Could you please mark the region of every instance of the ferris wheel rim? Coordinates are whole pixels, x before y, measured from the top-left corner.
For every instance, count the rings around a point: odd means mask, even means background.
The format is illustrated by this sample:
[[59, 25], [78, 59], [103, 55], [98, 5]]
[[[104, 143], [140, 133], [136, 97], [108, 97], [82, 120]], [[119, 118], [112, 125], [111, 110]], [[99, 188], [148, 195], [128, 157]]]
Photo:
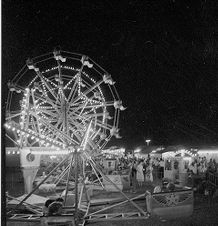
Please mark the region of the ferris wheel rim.
[[[97, 84], [95, 87], [93, 83], [90, 87], [90, 89], [91, 90], [97, 88], [99, 89], [101, 94], [98, 98], [103, 98], [102, 102], [98, 102], [102, 104], [101, 108], [96, 104], [93, 108], [95, 107], [101, 109], [102, 109], [102, 113], [98, 113], [97, 114], [95, 110], [88, 112], [92, 112], [92, 114], [88, 115], [88, 113], [86, 114], [90, 117], [86, 117], [85, 120], [86, 121], [91, 117], [91, 115], [96, 119], [95, 124], [95, 126], [99, 126], [98, 131], [100, 127], [101, 129], [101, 123], [111, 125], [109, 126], [102, 126], [103, 130], [110, 130], [118, 128], [119, 114], [120, 109], [119, 108], [115, 108], [114, 112], [114, 116], [117, 118], [113, 120], [113, 125], [108, 124], [108, 119], [103, 117], [102, 120], [103, 121], [99, 120], [98, 116], [102, 116], [107, 113], [106, 112], [107, 107], [111, 106], [115, 106], [115, 101], [120, 102], [119, 96], [115, 86], [114, 84], [106, 84], [106, 86], [109, 90], [112, 95], [112, 100], [108, 102], [106, 101], [104, 96], [101, 91], [100, 84], [104, 82], [105, 82], [104, 77], [106, 74], [110, 79], [110, 75], [100, 66], [91, 59], [88, 57], [81, 54], [74, 53], [63, 51], [60, 52], [73, 55], [74, 57], [67, 57], [72, 60], [82, 61], [82, 59], [87, 59], [89, 60], [88, 64], [93, 65], [93, 70], [98, 74], [102, 76], [101, 81], [98, 86]], [[51, 59], [51, 54], [53, 53], [48, 53], [32, 59], [36, 62], [33, 63], [36, 65]], [[16, 79], [18, 76], [18, 78], [17, 83], [14, 78], [14, 80], [11, 81], [15, 83], [14, 84], [18, 85], [20, 80], [19, 76], [17, 75], [20, 73], [21, 76], [24, 76], [27, 72], [24, 66], [15, 77]], [[85, 95], [80, 93], [79, 92], [79, 97], [75, 98], [73, 103], [76, 104], [75, 103], [79, 105], [82, 101], [82, 99]], [[43, 80], [43, 76], [45, 76], [47, 72], [48, 71], [44, 71], [39, 75], [35, 69], [36, 68], [33, 68], [38, 76], [39, 77], [41, 76], [42, 82]], [[80, 109], [86, 110], [92, 107], [87, 104], [86, 106], [80, 105]], [[109, 141], [112, 136], [108, 134], [102, 147]], [[12, 96], [10, 96], [9, 100], [10, 100], [8, 105], [7, 108], [11, 113], [10, 108], [12, 98]], [[85, 73], [85, 72], [80, 73], [84, 76], [88, 77]], [[49, 57], [46, 59], [42, 59], [40, 58], [45, 56]], [[69, 67], [66, 66], [62, 68], [69, 70]], [[31, 81], [28, 86], [29, 89], [32, 85]], [[46, 102], [44, 99], [44, 104], [49, 102], [50, 103], [47, 98]], [[71, 113], [71, 116], [76, 115], [75, 110], [74, 113]], [[62, 70], [61, 69], [61, 67], [58, 63], [58, 69]], [[25, 88], [20, 87], [24, 93]], [[78, 115], [77, 120], [82, 120]], [[88, 88], [85, 93], [87, 94], [89, 93], [88, 90], [87, 92]], [[9, 95], [12, 95], [10, 92], [9, 91]], [[64, 55], [62, 56], [61, 54], [61, 57], [65, 57]], [[35, 98], [38, 98], [37, 94]], [[66, 102], [69, 101], [66, 98]], [[79, 109], [78, 107], [77, 111], [78, 113]], [[32, 111], [30, 113], [34, 115]], [[57, 97], [58, 95], [56, 96], [54, 95], [52, 96]], [[43, 98], [41, 97], [41, 102]], [[84, 85], [87, 86], [87, 83]], [[79, 57], [76, 59], [74, 58]], [[53, 75], [52, 73], [51, 78]], [[72, 67], [71, 70], [73, 70]], [[98, 133], [97, 130], [96, 133]], [[56, 103], [57, 105], [57, 100]], [[93, 114], [95, 113], [96, 115]]]

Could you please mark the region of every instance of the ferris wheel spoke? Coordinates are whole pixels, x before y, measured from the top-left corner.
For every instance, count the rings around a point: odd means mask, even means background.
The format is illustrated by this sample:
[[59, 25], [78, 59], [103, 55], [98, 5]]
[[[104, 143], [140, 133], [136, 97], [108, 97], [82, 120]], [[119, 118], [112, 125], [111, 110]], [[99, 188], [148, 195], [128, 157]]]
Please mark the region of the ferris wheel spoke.
[[32, 125], [32, 130], [34, 130], [36, 132], [38, 132], [36, 133], [40, 135], [40, 131], [38, 121], [37, 123], [37, 118], [30, 116], [30, 121], [31, 121], [30, 125]]
[[[78, 132], [73, 131], [71, 135], [72, 139], [74, 142], [74, 143], [77, 142], [77, 144], [80, 144], [82, 139], [80, 135], [79, 136]], [[72, 141], [72, 143], [73, 143], [73, 142]]]
[[[113, 129], [112, 128], [112, 126], [111, 125], [107, 125], [103, 123], [101, 122], [103, 121], [96, 119], [98, 120], [95, 120], [96, 125], [107, 130]], [[84, 117], [80, 116], [80, 118], [84, 120], [85, 119], [87, 121], [93, 118], [91, 115], [89, 118], [89, 115], [87, 115]]]
[[103, 124], [102, 123], [102, 122], [97, 121], [96, 125], [97, 123], [97, 127], [98, 126], [103, 129], [109, 130], [113, 128], [112, 127], [111, 125]]
[[[72, 113], [71, 117], [74, 117], [72, 118], [76, 119], [87, 120], [85, 121], [92, 119], [90, 118], [96, 117], [95, 123], [96, 122], [99, 124], [97, 125], [101, 125], [103, 121], [98, 119], [99, 118], [95, 115], [98, 113], [93, 113], [93, 112], [90, 114], [86, 114], [84, 113], [83, 115], [79, 115], [74, 113]], [[105, 116], [101, 113], [102, 115], [100, 116]]]
[[[105, 112], [101, 110], [103, 109], [98, 109], [101, 111], [98, 113], [97, 114], [96, 109], [90, 108], [89, 109], [85, 109], [87, 110], [83, 112], [75, 111], [77, 112], [72, 112], [70, 115], [70, 117], [74, 117], [80, 119], [78, 118], [82, 118], [82, 117], [87, 119], [88, 118], [93, 118], [95, 117], [96, 119], [102, 117], [102, 118], [106, 117], [111, 118], [108, 114], [109, 113], [103, 113]], [[80, 114], [81, 113], [83, 114]]]
[[68, 99], [67, 97], [68, 102], [71, 102], [76, 94], [78, 87], [78, 83], [77, 79], [78, 81], [78, 76], [76, 75], [75, 81], [69, 95], [68, 94]]
[[53, 119], [57, 117], [57, 113], [53, 111], [47, 110], [46, 112], [46, 109], [40, 109], [40, 116], [46, 118], [47, 119], [51, 118], [52, 119], [51, 117], [53, 117]]
[[82, 81], [81, 74], [84, 66], [82, 63], [81, 69], [80, 67], [77, 77], [78, 75], [78, 95], [82, 94], [81, 93], [81, 85]]
[[63, 132], [59, 130], [54, 126], [52, 124], [48, 124], [45, 120], [41, 118], [40, 121], [42, 123], [47, 126], [47, 129], [48, 127], [51, 131], [52, 133], [54, 131], [55, 132], [59, 135], [63, 136], [64, 137], [70, 141], [72, 139], [70, 137]]
[[[58, 120], [58, 123], [54, 125], [57, 130], [63, 131], [64, 135], [65, 134], [69, 137], [70, 137], [69, 134], [68, 130], [67, 132], [65, 126], [62, 120], [61, 119], [60, 117]], [[66, 138], [65, 141], [66, 143]]]
[[40, 110], [40, 113], [39, 113], [34, 109], [35, 110], [31, 110], [28, 112], [34, 116], [34, 117], [38, 117], [38, 121], [40, 120], [39, 117], [42, 118], [46, 119], [50, 121], [49, 118], [53, 116], [55, 119], [57, 116], [57, 115], [51, 111], [46, 111], [43, 109]]
[[81, 131], [84, 132], [85, 131], [85, 127], [82, 121], [80, 124], [78, 120], [77, 121], [75, 120], [71, 120], [73, 121], [69, 121], [70, 124], [74, 131], [76, 129], [81, 132]]
[[[76, 81], [77, 75], [76, 73], [75, 77], [74, 75], [72, 79], [70, 76], [70, 79], [64, 87], [64, 89], [66, 89], [70, 88], [71, 90], [71, 91], [75, 90], [74, 89], [72, 89], [76, 87], [71, 88], [72, 87], [69, 87], [72, 83], [75, 79]], [[75, 86], [75, 81], [74, 84]], [[71, 96], [70, 94], [69, 97]]]
[[106, 114], [102, 112], [100, 113], [93, 113], [95, 112], [88, 114], [81, 115], [83, 116], [79, 115], [78, 116], [76, 115], [75, 114], [74, 119], [80, 119], [81, 117], [85, 118], [89, 119], [87, 118], [92, 118], [96, 117], [96, 119], [100, 117], [102, 117]]
[[[76, 107], [72, 108], [69, 108], [71, 112], [69, 115], [70, 117], [72, 112], [72, 114], [76, 114], [80, 115], [84, 112], [83, 111], [87, 109], [87, 107], [88, 101], [84, 101], [86, 102], [79, 104], [81, 105], [77, 105], [79, 106], [75, 108]], [[93, 109], [93, 107], [88, 107], [91, 109], [89, 110]]]
[[43, 96], [37, 93], [36, 92], [32, 92], [32, 90], [34, 91], [35, 91], [35, 88], [34, 88], [32, 89], [31, 89], [32, 94], [33, 97], [34, 95], [34, 98], [37, 98], [37, 101], [41, 101], [41, 105], [43, 103], [49, 103], [55, 110], [56, 106], [57, 103], [53, 103], [55, 102], [46, 96], [48, 95], [45, 95]]
[[58, 68], [58, 78], [56, 78], [56, 80], [58, 83], [58, 89], [59, 87], [58, 94], [59, 92], [61, 99], [60, 97], [61, 101], [60, 100], [61, 104], [65, 99], [67, 102], [67, 99], [64, 92], [63, 80], [61, 68], [62, 68], [60, 62], [60, 60], [57, 60]]
[[[80, 95], [81, 87], [81, 73], [83, 69], [84, 65], [83, 64], [75, 76], [76, 80], [75, 78], [75, 82], [72, 90], [71, 91], [71, 92], [68, 98], [68, 101], [73, 100], [74, 96], [75, 97], [77, 91], [79, 96]], [[78, 90], [76, 88], [77, 86]]]
[[61, 127], [60, 126], [62, 122], [62, 121], [61, 117], [59, 117], [53, 122], [56, 122], [52, 125], [58, 130], [59, 128], [57, 127]]
[[83, 98], [83, 96], [85, 96], [91, 92], [95, 89], [100, 86], [100, 84], [104, 82], [105, 81], [101, 80], [95, 84], [90, 88], [87, 89], [77, 97], [73, 100], [72, 104], [73, 104]]
[[[99, 103], [93, 104], [89, 104], [88, 106], [88, 103], [85, 107], [85, 109], [91, 108], [95, 108], [104, 107], [114, 106], [114, 101], [109, 101], [111, 102], [101, 102], [98, 104]], [[76, 109], [75, 107], [75, 110], [78, 110], [82, 108], [84, 106], [79, 105]]]
[[46, 104], [49, 104], [53, 109], [57, 109], [57, 100], [59, 99], [54, 100], [50, 99], [46, 94], [45, 96], [41, 96], [37, 99], [43, 102], [40, 103], [40, 105]]
[[6, 121], [9, 121], [15, 118], [19, 118], [22, 114], [22, 112], [20, 112], [16, 114], [10, 114], [10, 115], [6, 117]]
[[119, 112], [117, 108], [116, 110], [116, 112], [115, 116], [116, 114], [115, 119], [116, 119], [114, 125], [116, 127], [118, 127], [119, 118], [120, 114], [120, 110]]
[[42, 83], [42, 91], [44, 91], [44, 93], [47, 97], [47, 93], [45, 88], [47, 88], [47, 89], [51, 95], [52, 95], [55, 100], [57, 97], [53, 91], [52, 87], [49, 85], [50, 80], [49, 79], [45, 79], [41, 72], [39, 70], [37, 71], [36, 72], [36, 73], [41, 81]]
[[39, 116], [36, 111], [37, 111], [36, 108], [37, 110], [36, 105], [36, 100], [34, 94], [34, 92], [31, 88], [31, 92], [33, 101], [33, 110], [34, 108], [36, 118], [37, 126], [39, 133], [41, 136], [41, 132], [39, 124]]
[[[94, 108], [102, 108], [102, 105], [86, 105], [84, 104], [83, 106], [79, 106], [79, 107], [73, 109], [73, 111], [69, 114], [70, 118], [74, 113], [74, 115], [76, 114], [80, 115], [80, 111], [81, 113], [82, 111], [84, 116], [86, 112], [87, 113], [88, 110], [93, 111]], [[85, 110], [87, 111], [84, 111]]]
[[[65, 145], [67, 140], [67, 139], [61, 135], [59, 133], [59, 137], [58, 137]], [[63, 124], [60, 124], [60, 127], [58, 129], [59, 131], [63, 131], [64, 134], [66, 132], [62, 129], [64, 128]], [[66, 135], [67, 135], [67, 134], [66, 133]]]
[[81, 138], [71, 127], [71, 133], [72, 131], [71, 137], [74, 142], [76, 140], [72, 138], [74, 137], [77, 139], [77, 143], [78, 145], [81, 141]]
[[79, 115], [80, 117], [83, 112], [85, 108], [88, 103], [87, 100], [83, 105], [81, 111], [80, 110]]
[[100, 148], [101, 150], [105, 148], [104, 147], [108, 144], [107, 143], [111, 138], [111, 136], [108, 136], [105, 140], [104, 142], [103, 140], [103, 144], [101, 144]]
[[71, 118], [70, 116], [70, 120], [72, 118], [75, 120], [81, 120], [83, 122], [90, 120], [90, 118], [93, 118], [88, 116], [90, 115], [87, 114], [79, 115], [75, 113], [72, 113]]

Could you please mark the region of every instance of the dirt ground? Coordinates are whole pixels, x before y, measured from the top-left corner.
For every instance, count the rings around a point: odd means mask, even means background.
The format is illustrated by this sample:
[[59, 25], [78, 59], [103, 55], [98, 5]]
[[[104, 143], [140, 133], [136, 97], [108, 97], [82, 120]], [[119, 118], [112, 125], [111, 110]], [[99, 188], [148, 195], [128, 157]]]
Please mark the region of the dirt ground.
[[[106, 221], [94, 223], [90, 223], [87, 225], [104, 226], [124, 226], [131, 225], [131, 226], [135, 225], [142, 226], [142, 225], [157, 226], [186, 226], [218, 226], [218, 197], [214, 198], [212, 203], [208, 203], [208, 198], [201, 194], [195, 192], [194, 197], [194, 210], [192, 216], [187, 218], [180, 218], [172, 220], [167, 220], [163, 222], [160, 218], [156, 217], [149, 217], [148, 219], [138, 220], [130, 220], [110, 221]], [[135, 212], [139, 212], [133, 205], [128, 202], [128, 203], [118, 206], [106, 211], [108, 213], [116, 213]], [[129, 191], [125, 192], [125, 193], [129, 198], [142, 194], [147, 190], [151, 190], [153, 187], [153, 185], [148, 185], [144, 188], [138, 188], [136, 194], [134, 194]], [[108, 194], [103, 192], [100, 194], [94, 194], [93, 198], [117, 197], [123, 198], [120, 193], [115, 194], [115, 193]], [[145, 200], [140, 200], [135, 203], [145, 211], [147, 210]], [[107, 205], [94, 208], [90, 208], [90, 212], [93, 212], [99, 209], [103, 209]]]
[[[146, 225], [153, 226], [197, 226], [218, 226], [218, 197], [214, 198], [213, 203], [208, 203], [208, 199], [204, 195], [196, 193], [194, 197], [194, 211], [192, 216], [188, 218], [182, 219], [168, 220], [164, 222], [157, 217], [149, 217], [148, 219], [138, 220], [129, 220], [105, 221], [94, 223], [88, 223], [85, 225], [102, 226], [134, 226], [132, 225], [142, 226]], [[118, 198], [122, 199], [123, 198], [122, 194], [116, 192], [112, 192], [95, 191], [92, 200], [98, 200], [105, 199]], [[135, 212], [139, 212], [133, 205], [128, 202], [128, 203], [118, 206], [106, 211], [106, 213], [122, 213]], [[141, 194], [144, 194], [146, 190], [152, 190], [155, 184], [146, 184], [144, 187], [138, 188], [136, 193], [134, 194], [129, 190], [123, 192], [130, 198], [134, 197]], [[40, 223], [28, 223], [12, 222], [7, 224], [7, 226], [36, 226]], [[135, 203], [140, 207], [146, 212], [146, 204], [145, 200], [139, 200]], [[89, 213], [97, 211], [97, 210], [105, 208], [108, 205], [104, 204], [103, 205], [91, 207]]]

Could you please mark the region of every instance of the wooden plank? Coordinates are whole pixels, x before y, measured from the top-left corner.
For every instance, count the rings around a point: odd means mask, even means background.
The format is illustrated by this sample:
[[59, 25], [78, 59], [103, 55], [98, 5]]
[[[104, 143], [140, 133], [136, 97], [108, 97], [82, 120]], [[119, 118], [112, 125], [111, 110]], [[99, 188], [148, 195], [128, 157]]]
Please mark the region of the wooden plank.
[[149, 218], [149, 216], [145, 217], [147, 216], [142, 216], [140, 217], [132, 217], [124, 218], [126, 217], [120, 218], [106, 218], [90, 219], [86, 220], [88, 224], [89, 223], [96, 222], [105, 221], [103, 222], [108, 221], [119, 221], [134, 220], [144, 220]]
[[147, 219], [149, 218], [149, 214], [148, 214], [145, 216], [138, 212], [133, 212], [135, 213], [121, 213], [105, 214], [99, 214], [88, 216], [85, 220], [88, 222], [94, 222], [108, 220], [106, 221], [127, 220], [134, 220]]
[[7, 217], [7, 221], [14, 222], [40, 222], [40, 216], [29, 214], [14, 214], [14, 215], [8, 218]]

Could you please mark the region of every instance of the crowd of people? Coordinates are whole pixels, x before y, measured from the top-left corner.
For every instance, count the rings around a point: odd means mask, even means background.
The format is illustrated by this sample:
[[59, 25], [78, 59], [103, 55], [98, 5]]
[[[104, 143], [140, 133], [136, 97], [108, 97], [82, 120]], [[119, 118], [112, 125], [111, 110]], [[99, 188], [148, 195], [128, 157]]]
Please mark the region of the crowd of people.
[[188, 172], [189, 172], [194, 175], [205, 174], [203, 173], [211, 172], [213, 173], [218, 172], [218, 164], [215, 159], [210, 158], [209, 163], [207, 160], [205, 156], [203, 157], [198, 157], [194, 159], [191, 163], [188, 168]]
[[[109, 164], [109, 167], [107, 167], [103, 164], [104, 158], [99, 158], [99, 161], [96, 161], [97, 165], [99, 165], [103, 173], [107, 175], [114, 174], [129, 174], [130, 176], [130, 183], [132, 187], [133, 192], [135, 192], [137, 187], [142, 187], [146, 182], [161, 181], [162, 178], [164, 178], [164, 166], [166, 170], [167, 165], [166, 163], [166, 159], [160, 158], [148, 155], [148, 158], [137, 158], [133, 156], [125, 156], [115, 157], [111, 158], [111, 162], [115, 160], [115, 164]], [[191, 163], [188, 164], [187, 168], [187, 175], [191, 176], [194, 175], [201, 175], [206, 176], [210, 172], [218, 172], [218, 164], [215, 159], [210, 159], [208, 162], [206, 157], [202, 157], [196, 156], [198, 157], [193, 158]], [[92, 177], [89, 177], [90, 181], [93, 181], [97, 179], [97, 176], [95, 172], [91, 173]], [[67, 166], [63, 166], [57, 170], [56, 174], [61, 174]], [[91, 168], [86, 172], [92, 172], [93, 170]], [[100, 172], [98, 176], [101, 177]], [[190, 183], [193, 183], [192, 179]], [[110, 158], [108, 161], [110, 162]]]
[[154, 180], [155, 179], [159, 179], [163, 178], [164, 167], [164, 163], [163, 159], [155, 158], [150, 158], [150, 156], [149, 155], [147, 159], [134, 159], [130, 169], [131, 173], [131, 182], [134, 194], [137, 186], [142, 187], [145, 181], [146, 182], [151, 182], [151, 184]]
[[127, 170], [133, 171], [137, 169], [138, 174], [138, 178], [143, 178], [144, 181], [153, 181], [156, 177], [160, 178], [163, 177], [164, 167], [164, 160], [161, 158], [151, 158], [148, 154], [148, 158], [140, 158], [123, 156], [118, 158], [116, 158], [116, 163], [113, 169], [110, 165], [107, 169], [106, 169], [103, 164], [103, 159], [98, 163], [106, 174], [116, 174], [116, 171], [120, 171], [119, 172]]
[[[121, 172], [125, 170], [129, 170], [131, 184], [133, 189], [133, 193], [134, 191], [135, 193], [136, 187], [140, 187], [143, 186], [144, 182], [151, 182], [151, 183], [155, 180], [160, 180], [164, 178], [164, 166], [166, 169], [166, 166], [163, 158], [151, 157], [150, 158], [149, 154], [147, 158], [142, 158], [130, 157], [124, 156], [116, 159], [116, 165], [115, 169], [112, 170], [112, 169], [107, 172], [106, 168], [105, 170], [106, 174], [117, 174], [117, 171]], [[218, 168], [218, 164], [215, 159], [210, 159], [208, 162], [206, 157], [202, 157], [196, 156], [198, 157], [193, 158], [191, 163], [188, 164], [186, 170], [187, 168], [187, 175], [202, 175], [206, 176], [208, 172], [217, 172]], [[167, 161], [166, 158], [165, 161]]]

